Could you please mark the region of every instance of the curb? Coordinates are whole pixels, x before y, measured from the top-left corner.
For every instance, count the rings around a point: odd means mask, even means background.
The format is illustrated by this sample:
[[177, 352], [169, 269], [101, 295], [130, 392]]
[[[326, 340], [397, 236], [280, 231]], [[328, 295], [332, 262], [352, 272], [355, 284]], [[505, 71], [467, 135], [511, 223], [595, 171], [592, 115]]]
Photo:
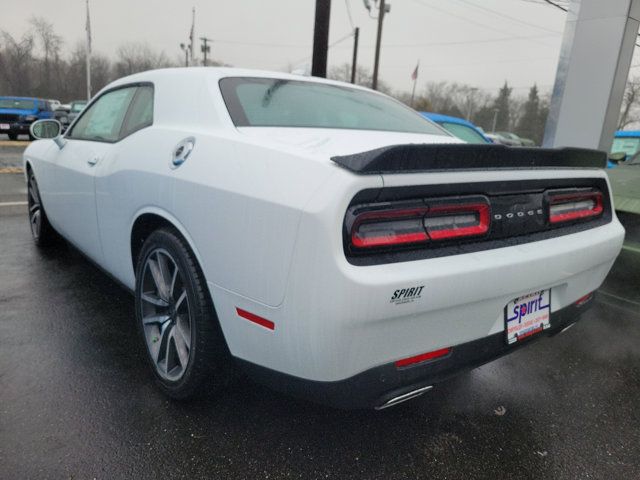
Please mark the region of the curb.
[[23, 168], [19, 167], [0, 167], [0, 174], [23, 174], [24, 172]]

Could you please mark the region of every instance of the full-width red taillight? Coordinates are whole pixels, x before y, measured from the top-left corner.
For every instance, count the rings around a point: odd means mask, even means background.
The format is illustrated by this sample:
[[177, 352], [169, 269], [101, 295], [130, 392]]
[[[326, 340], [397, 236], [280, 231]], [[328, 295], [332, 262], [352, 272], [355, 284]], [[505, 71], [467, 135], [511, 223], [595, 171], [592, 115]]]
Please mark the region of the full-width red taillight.
[[350, 230], [350, 239], [353, 246], [361, 249], [426, 243], [436, 241], [482, 235], [488, 232], [490, 224], [490, 207], [485, 198], [476, 196], [469, 198], [462, 197], [428, 200], [424, 200], [424, 206], [396, 207], [392, 204], [385, 206], [377, 206], [374, 210], [356, 211]]
[[589, 190], [573, 192], [549, 192], [548, 196], [549, 202], [549, 223], [554, 224], [584, 219], [601, 215], [603, 211], [603, 200], [601, 191], [589, 189]]

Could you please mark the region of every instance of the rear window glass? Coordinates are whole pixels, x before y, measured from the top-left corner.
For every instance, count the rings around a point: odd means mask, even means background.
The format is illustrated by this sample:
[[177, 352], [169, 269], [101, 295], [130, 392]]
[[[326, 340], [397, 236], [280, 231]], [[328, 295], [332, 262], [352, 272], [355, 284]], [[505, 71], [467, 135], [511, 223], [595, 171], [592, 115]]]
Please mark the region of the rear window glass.
[[353, 88], [307, 81], [242, 77], [220, 79], [221, 92], [235, 126], [273, 127], [297, 127], [374, 130], [446, 135], [444, 131], [401, 103], [379, 94]]

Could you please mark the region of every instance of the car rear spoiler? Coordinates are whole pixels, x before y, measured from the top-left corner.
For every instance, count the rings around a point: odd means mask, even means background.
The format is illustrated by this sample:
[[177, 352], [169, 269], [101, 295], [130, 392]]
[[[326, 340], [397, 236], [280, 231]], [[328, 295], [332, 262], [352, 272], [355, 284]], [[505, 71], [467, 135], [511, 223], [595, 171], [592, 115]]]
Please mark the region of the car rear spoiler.
[[569, 147], [560, 149], [513, 147], [496, 145], [441, 144], [408, 144], [389, 146], [351, 155], [337, 156], [331, 158], [335, 163], [357, 174], [372, 174], [472, 170], [558, 168], [605, 168], [607, 164], [607, 154], [601, 151]]

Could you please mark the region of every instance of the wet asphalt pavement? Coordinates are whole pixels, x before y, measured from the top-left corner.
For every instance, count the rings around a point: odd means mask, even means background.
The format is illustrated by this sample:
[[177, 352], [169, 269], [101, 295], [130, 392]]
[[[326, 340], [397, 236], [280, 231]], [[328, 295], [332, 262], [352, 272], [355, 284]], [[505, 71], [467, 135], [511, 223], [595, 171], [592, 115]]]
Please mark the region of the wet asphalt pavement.
[[559, 336], [544, 339], [499, 360], [443, 384], [421, 398], [384, 411], [340, 411], [289, 398], [242, 379], [225, 392], [186, 404], [169, 401], [154, 387], [134, 325], [133, 298], [70, 247], [63, 245], [43, 253], [32, 245], [25, 215], [4, 214], [0, 207], [0, 479], [240, 478], [486, 479], [640, 479], [640, 253], [625, 249], [596, 304], [577, 325]]

